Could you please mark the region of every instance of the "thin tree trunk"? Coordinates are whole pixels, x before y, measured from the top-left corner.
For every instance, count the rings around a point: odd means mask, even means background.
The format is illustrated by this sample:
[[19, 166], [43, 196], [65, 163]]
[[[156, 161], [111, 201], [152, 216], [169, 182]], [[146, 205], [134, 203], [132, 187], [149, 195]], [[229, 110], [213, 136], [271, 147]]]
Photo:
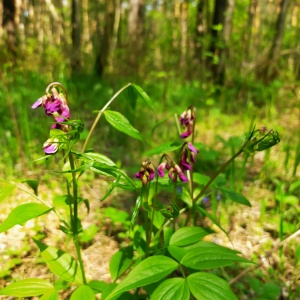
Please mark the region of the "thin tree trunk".
[[143, 46], [142, 40], [142, 36], [144, 24], [144, 0], [130, 0], [130, 7], [128, 19], [128, 26], [129, 52], [130, 50], [129, 57], [129, 64], [133, 71], [138, 71], [139, 61]]
[[250, 48], [252, 36], [253, 25], [256, 12], [257, 4], [257, 0], [251, 0], [250, 3], [248, 13], [248, 20], [244, 37], [244, 47], [245, 59], [247, 62], [249, 58]]
[[72, 0], [72, 51], [71, 62], [72, 72], [77, 72], [81, 70], [81, 1], [79, 0]]
[[197, 6], [196, 21], [195, 40], [194, 45], [195, 43], [195, 57], [200, 64], [202, 64], [203, 60], [203, 47], [204, 27], [204, 0], [198, 0]]
[[115, 48], [116, 50], [118, 39], [118, 34], [120, 22], [121, 13], [120, 15], [121, 9], [121, 5], [120, 0], [115, 0], [114, 22], [113, 26], [113, 30], [111, 40], [111, 45], [110, 50], [108, 53], [108, 71], [111, 72], [113, 71], [113, 67]]
[[223, 40], [223, 32], [225, 20], [225, 14], [227, 6], [227, 0], [216, 0], [215, 3], [214, 13], [212, 27], [211, 32], [212, 40], [210, 50], [212, 57], [210, 60], [211, 69], [212, 71], [213, 81], [218, 84], [223, 84], [224, 80], [225, 71], [224, 70], [224, 66], [220, 65], [220, 60], [222, 49], [219, 45]]
[[105, 20], [104, 31], [102, 35], [101, 34], [100, 29], [100, 25], [98, 25], [98, 30], [97, 35], [99, 36], [100, 44], [97, 51], [95, 69], [97, 74], [101, 77], [103, 74], [107, 66], [109, 54], [111, 50], [113, 32], [114, 28], [115, 18], [115, 1], [110, 0], [106, 0], [106, 9]]
[[290, 0], [282, 0], [280, 7], [280, 10], [276, 24], [276, 32], [270, 52], [269, 57], [273, 64], [275, 64], [278, 60], [280, 56], [281, 45], [284, 32], [285, 22], [286, 17]]
[[288, 0], [282, 0], [280, 4], [279, 13], [277, 19], [275, 29], [276, 29], [275, 34], [271, 48], [267, 59], [264, 64], [260, 67], [258, 69], [257, 75], [261, 78], [267, 83], [271, 80], [274, 79], [278, 72], [277, 64], [280, 57], [280, 53], [283, 35], [284, 35], [284, 30], [286, 17], [290, 1]]
[[3, 29], [6, 35], [6, 40], [9, 51], [14, 55], [12, 56], [16, 56], [17, 50], [17, 30], [16, 5], [15, 1], [11, 0], [3, 0], [3, 16], [2, 23]]
[[180, 50], [181, 48], [180, 55], [181, 53], [180, 60], [180, 66], [183, 71], [187, 70], [186, 69], [187, 61], [187, 51], [188, 31], [188, 0], [183, 0], [182, 4], [181, 5], [181, 43]]

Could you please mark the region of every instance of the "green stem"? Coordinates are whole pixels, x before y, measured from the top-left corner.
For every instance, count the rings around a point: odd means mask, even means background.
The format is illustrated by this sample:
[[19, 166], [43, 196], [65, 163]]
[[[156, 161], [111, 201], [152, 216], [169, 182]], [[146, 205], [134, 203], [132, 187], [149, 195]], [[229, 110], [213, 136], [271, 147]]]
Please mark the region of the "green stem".
[[[78, 237], [78, 193], [77, 184], [76, 173], [72, 171], [73, 199], [74, 202], [73, 207], [73, 220], [72, 224], [73, 230], [73, 241], [76, 249], [77, 255], [81, 270], [84, 284], [87, 284], [81, 253]], [[71, 152], [68, 154], [70, 165], [71, 170], [75, 170], [75, 164], [73, 156]]]
[[227, 162], [223, 164], [217, 172], [211, 177], [209, 181], [202, 189], [197, 196], [193, 199], [193, 203], [196, 203], [198, 199], [202, 197], [204, 195], [208, 188], [216, 178], [231, 162], [243, 152], [244, 146], [239, 150], [239, 151], [230, 158]]
[[127, 84], [127, 85], [122, 88], [116, 93], [114, 95], [106, 104], [99, 112], [91, 128], [83, 146], [82, 151], [83, 152], [84, 152], [86, 148], [92, 134], [99, 120], [103, 113], [107, 108], [116, 98], [119, 94], [132, 84], [130, 83]]

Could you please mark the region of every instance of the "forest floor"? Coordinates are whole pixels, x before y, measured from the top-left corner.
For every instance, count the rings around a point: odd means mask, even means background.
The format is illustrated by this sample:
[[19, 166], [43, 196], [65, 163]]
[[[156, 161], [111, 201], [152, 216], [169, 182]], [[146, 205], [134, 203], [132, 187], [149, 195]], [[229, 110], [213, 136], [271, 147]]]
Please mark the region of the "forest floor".
[[[280, 241], [278, 234], [278, 224], [275, 219], [268, 214], [275, 202], [275, 193], [253, 178], [243, 186], [243, 193], [251, 203], [251, 207], [236, 205], [220, 207], [222, 226], [228, 233], [228, 237], [217, 228], [213, 228], [216, 232], [207, 238], [217, 243], [240, 251], [245, 258], [254, 260], [257, 264], [243, 269], [237, 269], [233, 275], [229, 269], [224, 270], [224, 276], [236, 282], [243, 281], [243, 277], [255, 275], [258, 270], [265, 275], [265, 282], [273, 281], [282, 283], [283, 293], [288, 293], [289, 286], [293, 291], [300, 283], [300, 265], [295, 264], [295, 246], [300, 244], [300, 235], [293, 236], [291, 240]], [[31, 238], [44, 235], [43, 243], [58, 247], [76, 256], [71, 241], [65, 238], [65, 234], [59, 230], [59, 223], [55, 214], [51, 213], [36, 220], [29, 221], [23, 226], [16, 226], [4, 233], [0, 233], [0, 268], [1, 272], [0, 287], [6, 286], [13, 280], [35, 277], [53, 279], [46, 266], [39, 261], [37, 247]], [[99, 178], [92, 180], [92, 187], [86, 182], [81, 186], [82, 196], [90, 200], [90, 213], [86, 215], [86, 208], [82, 206], [81, 214], [83, 229], [95, 223], [100, 229], [94, 237], [93, 241], [84, 245], [83, 258], [86, 268], [87, 278], [110, 282], [109, 265], [110, 258], [118, 249], [119, 245], [114, 235], [116, 229], [115, 225], [101, 213], [102, 209], [118, 201], [122, 202], [122, 194], [115, 193], [107, 200], [100, 202], [99, 200], [108, 187], [108, 183]], [[18, 204], [24, 203], [30, 200], [28, 196], [15, 190], [13, 195], [1, 205], [0, 214], [0, 221], [4, 220], [11, 210]], [[45, 201], [52, 202], [51, 196], [64, 194], [59, 181], [53, 178], [50, 186], [43, 183], [39, 186], [39, 193]], [[288, 132], [293, 132], [293, 128], [298, 121], [298, 110], [289, 115], [282, 115], [280, 119], [280, 126]], [[248, 170], [249, 174], [257, 174], [263, 164], [264, 157], [261, 153], [254, 157], [253, 168]], [[218, 134], [216, 128], [205, 128], [201, 135], [204, 142], [212, 143], [211, 137]], [[273, 159], [283, 161], [283, 154], [278, 151], [272, 151]], [[267, 205], [267, 212], [262, 216], [262, 198]], [[23, 176], [28, 178], [36, 176], [31, 173]], [[278, 175], [283, 172], [279, 166], [277, 171]], [[239, 299], [250, 299], [248, 295]], [[296, 177], [300, 178], [299, 169]], [[133, 208], [135, 198], [131, 202]], [[228, 134], [234, 133], [234, 128]], [[270, 269], [275, 271], [270, 275]]]

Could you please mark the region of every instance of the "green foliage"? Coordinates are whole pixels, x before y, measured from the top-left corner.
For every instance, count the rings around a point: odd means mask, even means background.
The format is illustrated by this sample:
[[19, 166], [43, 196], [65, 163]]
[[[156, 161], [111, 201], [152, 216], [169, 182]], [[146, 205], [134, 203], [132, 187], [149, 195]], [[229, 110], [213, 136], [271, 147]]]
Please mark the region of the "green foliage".
[[54, 288], [51, 283], [43, 279], [37, 278], [27, 278], [29, 279], [24, 279], [11, 284], [0, 291], [0, 295], [12, 296], [17, 297], [25, 297], [38, 296], [49, 293], [49, 292], [53, 292]]
[[45, 214], [49, 213], [52, 209], [45, 205], [37, 203], [26, 203], [28, 204], [24, 204], [20, 205], [14, 209], [13, 209], [9, 215], [0, 226], [0, 232], [3, 232], [9, 229], [18, 224], [20, 225], [24, 225], [27, 221], [38, 217]]
[[[280, 139], [276, 131], [251, 129], [243, 142], [238, 138], [227, 141], [222, 138], [225, 150], [229, 150], [231, 157], [219, 167], [218, 154], [203, 144], [195, 142], [196, 136], [196, 110], [194, 106], [190, 106], [181, 114], [173, 137], [170, 133], [169, 118], [165, 118], [152, 132], [153, 138], [143, 138], [141, 134], [122, 113], [108, 109], [121, 93], [125, 95], [133, 111], [136, 110], [138, 97], [142, 99], [144, 106], [154, 109], [152, 101], [142, 88], [134, 84], [128, 84], [114, 94], [99, 112], [89, 132], [85, 133], [83, 122], [78, 119], [55, 122], [59, 129], [50, 129], [50, 138], [60, 140], [56, 152], [46, 154], [44, 158], [55, 157], [62, 153], [62, 161], [53, 161], [56, 169], [64, 162], [61, 170], [55, 170], [57, 174], [65, 179], [67, 194], [53, 198], [53, 207], [49, 206], [38, 195], [38, 181], [31, 179], [21, 180], [32, 189], [33, 194], [18, 184], [5, 184], [0, 191], [0, 201], [10, 196], [16, 186], [41, 203], [22, 203], [10, 213], [0, 226], [2, 231], [52, 211], [58, 217], [60, 230], [72, 238], [76, 252], [76, 259], [67, 252], [34, 239], [43, 261], [58, 280], [55, 286], [42, 287], [34, 295], [31, 287], [27, 296], [42, 295], [42, 299], [58, 299], [57, 289], [67, 289], [71, 286], [76, 286], [69, 299], [95, 299], [95, 294], [100, 293], [103, 299], [136, 299], [141, 289], [152, 299], [162, 299], [176, 297], [188, 300], [192, 294], [196, 299], [229, 300], [237, 299], [227, 282], [229, 277], [220, 275], [219, 268], [236, 266], [238, 263], [247, 264], [252, 262], [240, 256], [239, 252], [202, 239], [215, 231], [210, 228], [212, 224], [226, 234], [217, 212], [217, 199], [210, 208], [204, 200], [211, 196], [222, 195], [224, 203], [252, 206], [245, 196], [234, 190], [234, 184], [229, 184], [224, 170], [228, 167], [232, 167], [235, 159], [243, 153], [247, 158], [257, 151], [265, 150], [279, 143]], [[109, 284], [96, 280], [88, 282], [81, 254], [84, 243], [90, 243], [101, 228], [95, 223], [84, 229], [81, 220], [83, 213], [80, 209], [85, 204], [84, 214], [90, 212], [89, 199], [81, 197], [80, 182], [85, 173], [92, 173], [107, 181], [106, 189], [101, 196], [101, 201], [111, 199], [115, 192], [122, 190], [137, 199], [134, 206], [129, 208], [132, 214], [109, 206], [101, 211], [102, 215], [110, 219], [112, 228], [127, 232], [126, 243], [120, 242], [120, 249], [112, 256], [109, 267], [111, 278], [114, 283]], [[159, 161], [157, 166], [148, 159], [144, 160], [134, 176], [135, 180], [123, 168], [121, 163], [94, 149], [86, 149], [88, 142], [93, 140], [92, 135], [102, 114], [109, 125], [121, 132], [137, 140], [135, 145], [147, 145], [146, 154], [153, 157], [153, 161]], [[198, 153], [203, 155], [202, 161], [216, 164], [209, 172], [197, 168]], [[5, 293], [10, 288], [14, 296], [21, 297], [15, 282], [0, 291]], [[168, 133], [156, 143], [154, 138], [167, 123]], [[295, 197], [284, 197], [281, 192], [279, 201], [283, 200], [289, 205], [296, 205]], [[296, 183], [289, 189], [292, 194], [298, 187]], [[58, 85], [66, 93], [65, 89], [60, 83], [54, 83], [50, 86]], [[82, 135], [86, 137], [81, 151], [78, 149], [83, 141]], [[153, 121], [147, 113], [145, 119]], [[45, 109], [49, 104], [41, 102]], [[182, 135], [180, 142], [177, 131]], [[135, 289], [135, 295], [130, 294]]]

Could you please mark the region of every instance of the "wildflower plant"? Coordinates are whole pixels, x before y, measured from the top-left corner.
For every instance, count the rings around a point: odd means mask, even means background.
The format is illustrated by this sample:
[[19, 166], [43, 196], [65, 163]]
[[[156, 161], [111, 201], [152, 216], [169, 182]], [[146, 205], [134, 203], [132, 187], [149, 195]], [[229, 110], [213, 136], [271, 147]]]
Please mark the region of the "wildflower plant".
[[[48, 86], [45, 94], [33, 104], [32, 108], [43, 107], [47, 116], [54, 118], [48, 139], [42, 146], [47, 158], [61, 155], [64, 163], [63, 170], [58, 172], [65, 177], [66, 193], [60, 198], [66, 213], [62, 215], [55, 204], [51, 205], [38, 196], [38, 181], [29, 179], [7, 183], [0, 191], [0, 196], [2, 201], [11, 194], [16, 187], [31, 195], [34, 201], [16, 206], [0, 226], [0, 233], [12, 227], [51, 212], [55, 213], [60, 222], [60, 228], [64, 233], [72, 238], [76, 251], [76, 257], [62, 250], [45, 244], [41, 240], [34, 239], [42, 257], [50, 270], [55, 276], [51, 282], [41, 278], [29, 278], [12, 283], [0, 290], [0, 295], [19, 297], [40, 296], [40, 299], [59, 299], [59, 288], [55, 283], [59, 280], [67, 282], [67, 289], [72, 288], [71, 299], [96, 299], [96, 294], [101, 294], [102, 299], [162, 299], [188, 300], [192, 296], [196, 299], [221, 299], [232, 300], [237, 299], [226, 280], [214, 274], [211, 270], [238, 262], [252, 263], [233, 250], [202, 239], [213, 231], [202, 226], [204, 218], [208, 218], [226, 234], [226, 232], [202, 204], [202, 200], [207, 198], [209, 189], [216, 189], [221, 194], [241, 204], [251, 205], [246, 198], [225, 187], [223, 183], [216, 181], [217, 176], [240, 154], [250, 155], [256, 151], [262, 151], [277, 144], [280, 140], [277, 132], [270, 130], [252, 130], [247, 136], [239, 151], [228, 160], [211, 178], [196, 172], [195, 165], [199, 151], [195, 140], [196, 108], [191, 106], [184, 111], [177, 120], [179, 142], [172, 142], [149, 151], [147, 155], [160, 155], [160, 160], [146, 158], [141, 164], [134, 175], [130, 176], [116, 165], [109, 157], [86, 149], [91, 136], [101, 116], [104, 115], [107, 121], [118, 130], [138, 140], [143, 141], [142, 136], [122, 114], [107, 109], [120, 93], [129, 88], [134, 89], [149, 107], [153, 108], [151, 100], [138, 85], [128, 84], [118, 91], [98, 113], [81, 150], [77, 147], [84, 125], [80, 120], [72, 120], [66, 89], [59, 83], [55, 82]], [[110, 263], [111, 284], [100, 281], [96, 278], [87, 278], [81, 252], [81, 246], [79, 235], [83, 230], [79, 216], [79, 206], [82, 202], [89, 211], [89, 200], [81, 197], [78, 182], [82, 173], [87, 171], [94, 172], [110, 179], [111, 185], [102, 199], [108, 197], [115, 188], [129, 190], [137, 195], [135, 206], [132, 213], [130, 229], [128, 233], [128, 245], [122, 247], [112, 257]], [[31, 188], [33, 193], [23, 185], [25, 183]]]

